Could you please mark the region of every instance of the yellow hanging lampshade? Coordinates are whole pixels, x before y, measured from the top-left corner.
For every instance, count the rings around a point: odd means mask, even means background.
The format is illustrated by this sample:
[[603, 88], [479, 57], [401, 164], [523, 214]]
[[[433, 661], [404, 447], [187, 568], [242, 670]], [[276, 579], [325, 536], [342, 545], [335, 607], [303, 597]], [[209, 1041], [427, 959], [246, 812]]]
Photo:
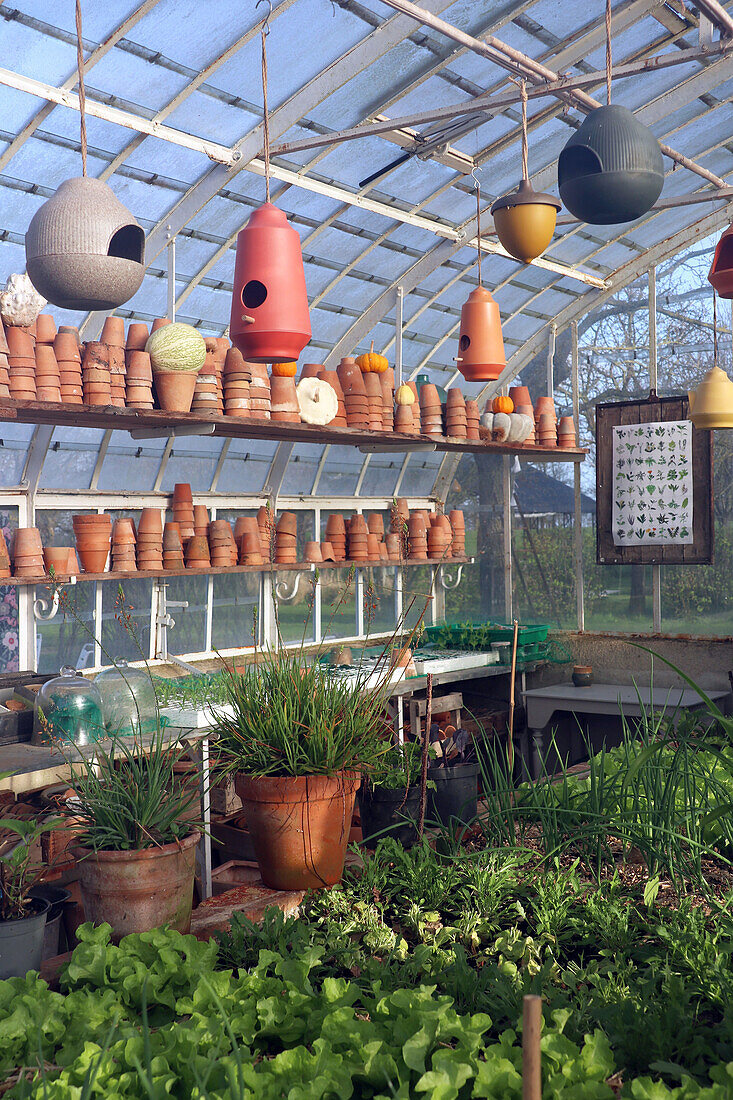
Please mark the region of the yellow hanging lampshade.
[[709, 430], [721, 428], [726, 429], [733, 428], [733, 382], [725, 371], [717, 365], [718, 352], [717, 341], [717, 299], [714, 291], [713, 298], [714, 364], [695, 391], [688, 391], [690, 418], [695, 428]]

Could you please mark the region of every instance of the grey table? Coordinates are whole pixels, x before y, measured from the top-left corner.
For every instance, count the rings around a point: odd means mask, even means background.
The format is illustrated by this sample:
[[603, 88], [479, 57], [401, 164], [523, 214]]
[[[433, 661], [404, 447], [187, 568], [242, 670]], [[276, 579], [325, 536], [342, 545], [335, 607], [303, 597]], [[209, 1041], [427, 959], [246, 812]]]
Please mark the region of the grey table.
[[[619, 716], [620, 712], [629, 717], [640, 717], [643, 710], [651, 706], [657, 711], [665, 711], [672, 715], [680, 709], [693, 709], [705, 705], [700, 695], [692, 689], [662, 688], [636, 687], [632, 685], [594, 684], [589, 687], [576, 688], [571, 682], [523, 691], [528, 732], [532, 740], [532, 778], [539, 778], [544, 749], [544, 731], [556, 711], [575, 714]], [[730, 691], [708, 691], [707, 696], [723, 710], [730, 697]]]

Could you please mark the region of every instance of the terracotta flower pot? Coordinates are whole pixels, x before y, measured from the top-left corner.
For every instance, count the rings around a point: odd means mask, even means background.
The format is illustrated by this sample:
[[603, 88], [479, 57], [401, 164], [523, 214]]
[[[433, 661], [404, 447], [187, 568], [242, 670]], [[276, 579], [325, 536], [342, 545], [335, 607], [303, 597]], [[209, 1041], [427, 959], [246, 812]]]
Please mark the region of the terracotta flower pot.
[[171, 319], [167, 318], [158, 318], [154, 319], [151, 329], [151, 334], [161, 328], [167, 325], [171, 324]]
[[48, 573], [53, 566], [54, 572], [58, 575], [68, 575], [70, 547], [49, 547], [44, 549], [43, 553], [44, 563]]
[[140, 520], [138, 524], [138, 535], [152, 533], [162, 536], [163, 527], [161, 511], [159, 508], [146, 507], [142, 509]]
[[333, 776], [283, 777], [255, 777], [238, 774], [235, 781], [236, 792], [243, 801], [243, 810], [264, 884], [272, 889], [301, 890], [335, 885], [342, 877], [355, 796], [360, 780], [357, 774], [341, 772]]
[[112, 936], [115, 941], [128, 934], [150, 931], [165, 925], [183, 933], [190, 931], [196, 846], [200, 835], [195, 832], [179, 842], [141, 850], [123, 851], [93, 851], [79, 847], [73, 849], [78, 865], [86, 918], [96, 924], [107, 922], [112, 926]]
[[99, 548], [83, 542], [77, 541], [77, 556], [85, 573], [101, 573], [105, 571], [110, 548], [109, 545], [105, 548]]
[[54, 319], [50, 314], [40, 313], [36, 320], [36, 345], [44, 345], [53, 344], [57, 331]]
[[309, 541], [305, 543], [304, 560], [311, 563], [318, 563], [323, 561], [323, 559], [320, 542], [314, 541]]
[[101, 337], [101, 341], [109, 346], [125, 347], [125, 339], [124, 318], [111, 315], [106, 317], [103, 326]]
[[190, 483], [175, 483], [173, 491], [173, 498], [174, 504], [184, 503], [191, 504], [192, 502], [192, 491]]
[[198, 376], [198, 372], [178, 371], [153, 371], [158, 407], [165, 411], [186, 413], [190, 412]]
[[246, 516], [241, 516], [236, 519], [234, 529], [234, 537], [236, 541], [241, 540], [242, 536], [247, 535], [253, 536], [259, 540], [259, 525], [256, 517]]
[[144, 351], [149, 335], [148, 325], [141, 323], [132, 322], [129, 324], [125, 346], [128, 351]]

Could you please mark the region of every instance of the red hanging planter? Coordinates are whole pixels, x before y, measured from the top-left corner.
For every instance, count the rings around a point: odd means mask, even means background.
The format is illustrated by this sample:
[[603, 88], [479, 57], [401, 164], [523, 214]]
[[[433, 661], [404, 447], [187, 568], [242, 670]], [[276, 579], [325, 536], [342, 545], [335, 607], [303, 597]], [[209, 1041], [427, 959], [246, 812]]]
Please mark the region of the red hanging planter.
[[238, 235], [230, 325], [230, 338], [246, 360], [263, 363], [295, 361], [312, 336], [300, 240], [298, 233], [287, 223], [286, 214], [270, 203], [265, 203], [252, 214], [247, 224]]
[[506, 364], [499, 307], [488, 290], [481, 285], [472, 291], [462, 308], [459, 341], [459, 353], [456, 362], [460, 371], [469, 382], [498, 379]]
[[720, 297], [728, 299], [733, 298], [733, 224], [721, 236], [716, 246], [714, 257], [708, 276], [708, 280]]

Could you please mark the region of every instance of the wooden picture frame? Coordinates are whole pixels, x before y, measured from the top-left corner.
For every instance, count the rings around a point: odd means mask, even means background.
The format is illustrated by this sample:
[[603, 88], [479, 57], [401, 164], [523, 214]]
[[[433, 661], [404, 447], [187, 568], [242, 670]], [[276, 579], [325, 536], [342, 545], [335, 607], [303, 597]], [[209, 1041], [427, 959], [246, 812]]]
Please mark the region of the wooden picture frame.
[[689, 404], [686, 396], [658, 397], [653, 391], [648, 399], [596, 405], [596, 529], [597, 563], [602, 564], [711, 564], [713, 560], [714, 538], [713, 505], [713, 449], [712, 432], [692, 428], [693, 516], [693, 541], [689, 544], [675, 544], [619, 546], [614, 543], [612, 527], [613, 459], [613, 428], [628, 425], [689, 419]]

